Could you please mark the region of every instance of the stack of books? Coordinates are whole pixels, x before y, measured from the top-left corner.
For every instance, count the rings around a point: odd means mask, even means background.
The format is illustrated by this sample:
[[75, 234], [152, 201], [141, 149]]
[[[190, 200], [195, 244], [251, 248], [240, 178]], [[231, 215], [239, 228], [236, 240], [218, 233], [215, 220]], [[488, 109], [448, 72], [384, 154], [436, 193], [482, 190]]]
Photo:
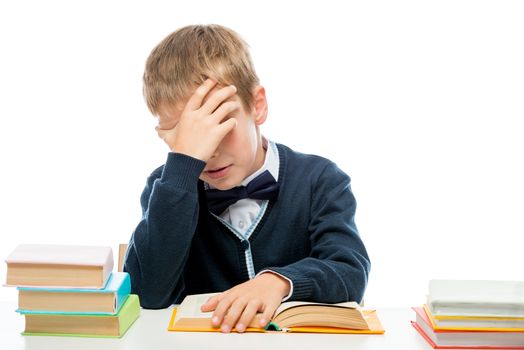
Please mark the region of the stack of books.
[[139, 316], [140, 308], [138, 296], [130, 294], [130, 276], [126, 273], [113, 271], [113, 254], [110, 247], [92, 246], [46, 245], [20, 245], [6, 258], [7, 268], [6, 286], [16, 286], [19, 294], [17, 311], [25, 317], [25, 329], [22, 335], [45, 335], [99, 337], [121, 337]]
[[412, 308], [416, 314], [416, 321], [412, 321], [412, 325], [433, 348], [442, 349], [524, 349], [524, 281], [439, 280], [432, 280], [429, 284], [429, 292], [426, 305]]

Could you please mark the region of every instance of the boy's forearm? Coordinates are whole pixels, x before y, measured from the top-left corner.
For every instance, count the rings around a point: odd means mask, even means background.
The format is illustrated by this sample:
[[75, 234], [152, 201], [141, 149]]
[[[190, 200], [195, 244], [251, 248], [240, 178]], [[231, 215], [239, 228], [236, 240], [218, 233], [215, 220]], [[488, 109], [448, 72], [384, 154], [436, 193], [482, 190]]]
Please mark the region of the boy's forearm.
[[333, 164], [329, 164], [324, 170], [315, 185], [313, 193], [315, 193], [311, 208], [311, 215], [309, 229], [309, 236], [312, 243], [310, 256], [283, 267], [268, 268], [290, 279], [293, 285], [293, 292], [289, 300], [309, 300], [325, 302], [361, 301], [367, 284], [370, 267], [370, 261], [365, 246], [359, 235], [354, 221], [356, 202], [350, 187], [350, 178]]
[[188, 256], [198, 219], [198, 201], [197, 186], [198, 176], [205, 165], [204, 163], [186, 156], [175, 154], [170, 154], [161, 176], [150, 180], [143, 199], [143, 217], [132, 236], [125, 262], [125, 270], [130, 273], [132, 282], [132, 291], [140, 295], [142, 306], [148, 308], [159, 308], [169, 306], [182, 288], [181, 277]]
[[282, 267], [269, 268], [272, 270], [290, 279], [293, 284], [293, 293], [287, 301], [306, 300], [334, 303], [349, 301], [361, 302], [367, 283], [369, 268], [369, 261], [363, 258], [354, 263], [343, 262], [312, 258], [306, 258], [295, 263]]

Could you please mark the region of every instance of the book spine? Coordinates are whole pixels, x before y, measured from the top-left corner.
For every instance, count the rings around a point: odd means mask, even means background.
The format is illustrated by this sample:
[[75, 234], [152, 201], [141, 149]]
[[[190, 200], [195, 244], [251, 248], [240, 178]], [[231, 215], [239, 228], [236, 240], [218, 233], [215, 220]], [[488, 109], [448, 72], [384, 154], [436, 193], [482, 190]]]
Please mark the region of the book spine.
[[123, 305], [130, 294], [131, 288], [131, 286], [129, 274], [126, 273], [124, 278], [121, 284], [117, 290], [116, 293], [116, 304], [115, 313], [118, 313], [122, 305]]
[[140, 306], [139, 299], [138, 295], [130, 294], [127, 299], [125, 303], [121, 309], [118, 314], [119, 320], [119, 333], [120, 337], [124, 335], [127, 330], [136, 320], [140, 314]]

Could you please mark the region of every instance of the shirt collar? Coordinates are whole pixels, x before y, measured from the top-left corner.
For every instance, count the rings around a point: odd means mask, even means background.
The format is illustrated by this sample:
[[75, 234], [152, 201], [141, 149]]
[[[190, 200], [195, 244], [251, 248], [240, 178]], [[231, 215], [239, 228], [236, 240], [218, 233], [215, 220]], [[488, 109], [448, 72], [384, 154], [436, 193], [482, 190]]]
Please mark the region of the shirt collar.
[[278, 150], [275, 144], [263, 137], [263, 147], [266, 151], [265, 159], [264, 163], [261, 168], [260, 168], [252, 174], [247, 177], [242, 181], [240, 185], [245, 186], [252, 180], [257, 176], [266, 170], [268, 170], [275, 180], [278, 181], [279, 169], [279, 161]]

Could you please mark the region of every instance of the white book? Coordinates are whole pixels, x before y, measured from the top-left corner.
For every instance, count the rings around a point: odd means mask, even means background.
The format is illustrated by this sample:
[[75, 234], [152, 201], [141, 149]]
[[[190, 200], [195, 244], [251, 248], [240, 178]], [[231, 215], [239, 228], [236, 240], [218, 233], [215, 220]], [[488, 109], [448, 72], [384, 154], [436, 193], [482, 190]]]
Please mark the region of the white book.
[[429, 291], [427, 304], [433, 316], [436, 318], [447, 316], [467, 316], [490, 317], [524, 317], [524, 281], [469, 280], [431, 280], [429, 283]]
[[31, 287], [91, 288], [99, 289], [104, 288], [113, 268], [113, 255], [111, 247], [107, 246], [57, 245], [34, 244], [21, 244], [6, 258], [7, 267], [6, 286]]

